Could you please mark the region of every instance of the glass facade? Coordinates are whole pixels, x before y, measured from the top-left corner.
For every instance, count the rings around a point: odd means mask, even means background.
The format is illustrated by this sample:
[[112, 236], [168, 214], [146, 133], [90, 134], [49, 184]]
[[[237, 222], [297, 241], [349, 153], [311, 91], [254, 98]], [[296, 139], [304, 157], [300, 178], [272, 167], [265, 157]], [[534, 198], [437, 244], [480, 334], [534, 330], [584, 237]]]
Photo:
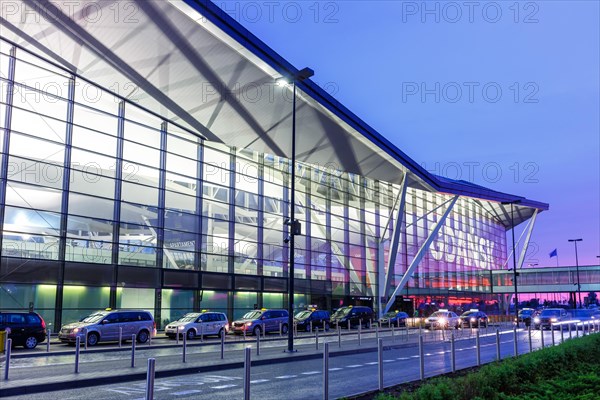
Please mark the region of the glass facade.
[[[2, 167], [0, 185], [2, 272], [0, 281], [4, 308], [27, 308], [30, 302], [55, 324], [70, 322], [95, 309], [107, 307], [151, 309], [159, 327], [189, 311], [206, 308], [227, 312], [232, 319], [255, 307], [284, 307], [287, 303], [289, 252], [285, 219], [289, 214], [291, 164], [287, 159], [205, 141], [195, 134], [5, 41], [1, 42], [0, 61], [0, 146]], [[386, 273], [400, 190], [399, 185], [301, 163], [294, 166], [297, 177], [295, 213], [302, 226], [302, 236], [296, 236], [295, 267], [297, 305], [315, 304], [329, 309], [361, 299], [372, 303], [381, 294], [380, 281]], [[502, 268], [506, 258], [505, 228], [480, 200], [461, 196], [404, 290], [402, 295], [470, 296], [489, 299], [491, 270]], [[454, 196], [407, 188], [405, 216], [390, 286], [394, 289]]]

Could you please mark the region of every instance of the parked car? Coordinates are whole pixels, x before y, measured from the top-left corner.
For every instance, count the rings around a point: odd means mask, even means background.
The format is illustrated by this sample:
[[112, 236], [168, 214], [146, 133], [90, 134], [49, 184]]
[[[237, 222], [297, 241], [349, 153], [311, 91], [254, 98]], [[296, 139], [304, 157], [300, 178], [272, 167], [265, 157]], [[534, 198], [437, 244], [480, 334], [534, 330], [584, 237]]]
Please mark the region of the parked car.
[[175, 339], [177, 335], [181, 336], [185, 334], [188, 339], [193, 339], [198, 336], [216, 335], [220, 337], [222, 333], [227, 333], [229, 330], [228, 320], [225, 314], [221, 312], [215, 312], [201, 311], [203, 312], [190, 313], [186, 314], [176, 321], [170, 322], [165, 328], [165, 335], [171, 339]]
[[147, 342], [150, 337], [155, 335], [156, 331], [156, 325], [150, 312], [143, 310], [108, 310], [97, 311], [77, 322], [65, 325], [61, 329], [58, 336], [60, 341], [64, 343], [72, 344], [76, 342], [76, 338], [80, 337], [83, 344], [87, 334], [87, 344], [92, 347], [101, 341], [118, 341], [120, 332], [122, 341], [129, 339], [135, 333], [137, 342], [142, 343]]
[[373, 310], [369, 307], [363, 306], [348, 306], [338, 309], [331, 317], [331, 323], [346, 328], [348, 325], [348, 321], [350, 321], [350, 328], [361, 325], [369, 329], [374, 316]]
[[562, 308], [549, 308], [541, 311], [540, 315], [533, 318], [533, 325], [535, 329], [543, 329], [547, 328], [550, 329], [553, 323], [557, 323], [565, 321], [571, 319], [571, 314]]
[[281, 309], [262, 309], [248, 312], [242, 318], [235, 321], [231, 324], [231, 329], [234, 334], [243, 334], [245, 331], [257, 335], [270, 332], [279, 332], [281, 322], [281, 330], [284, 335], [288, 332], [289, 315], [287, 310]]
[[488, 316], [483, 312], [476, 309], [472, 309], [465, 312], [459, 317], [461, 322], [461, 326], [471, 328], [484, 327], [488, 327]]
[[407, 313], [395, 310], [397, 311], [391, 311], [383, 315], [380, 319], [380, 324], [383, 326], [390, 325], [399, 326], [403, 327], [406, 326], [406, 322], [409, 317]]
[[577, 320], [576, 328], [579, 329], [584, 330], [588, 329], [590, 323], [600, 321], [600, 311], [595, 309], [573, 309], [571, 311], [572, 315], [572, 319]]
[[313, 330], [318, 329], [324, 329], [325, 331], [329, 331], [330, 325], [330, 315], [328, 311], [322, 310], [306, 310], [300, 312], [295, 315], [294, 320], [298, 330], [300, 330], [311, 332], [311, 326]]
[[533, 315], [537, 312], [532, 308], [524, 308], [518, 312], [518, 322], [524, 322], [526, 327], [530, 326], [532, 321], [532, 318], [536, 315]]
[[0, 312], [0, 331], [6, 331], [14, 346], [22, 346], [27, 349], [31, 349], [36, 348], [37, 344], [44, 341], [46, 336], [46, 326], [45, 322], [41, 316], [34, 312]]
[[455, 313], [447, 310], [440, 309], [432, 314], [432, 315], [425, 320], [425, 329], [446, 329], [451, 328], [458, 329], [460, 325], [460, 320], [459, 316]]

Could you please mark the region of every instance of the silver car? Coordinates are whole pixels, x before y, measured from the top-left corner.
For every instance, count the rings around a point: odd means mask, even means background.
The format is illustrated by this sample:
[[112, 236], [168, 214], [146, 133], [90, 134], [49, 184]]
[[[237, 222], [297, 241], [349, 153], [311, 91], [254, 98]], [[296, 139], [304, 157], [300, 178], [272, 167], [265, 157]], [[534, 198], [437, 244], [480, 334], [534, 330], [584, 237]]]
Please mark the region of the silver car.
[[228, 319], [224, 313], [218, 312], [202, 312], [198, 313], [188, 313], [178, 320], [170, 323], [165, 328], [165, 334], [170, 338], [174, 339], [178, 333], [181, 337], [185, 333], [188, 339], [193, 339], [197, 336], [216, 335], [220, 337], [222, 333], [227, 333], [229, 329]]
[[151, 313], [143, 310], [106, 310], [102, 311], [98, 311], [82, 319], [81, 321], [65, 325], [61, 329], [58, 336], [61, 342], [71, 344], [76, 342], [76, 338], [80, 337], [83, 344], [87, 335], [87, 345], [94, 346], [100, 341], [124, 341], [130, 338], [135, 334], [137, 342], [144, 343], [148, 341], [150, 337], [156, 335], [156, 326]]

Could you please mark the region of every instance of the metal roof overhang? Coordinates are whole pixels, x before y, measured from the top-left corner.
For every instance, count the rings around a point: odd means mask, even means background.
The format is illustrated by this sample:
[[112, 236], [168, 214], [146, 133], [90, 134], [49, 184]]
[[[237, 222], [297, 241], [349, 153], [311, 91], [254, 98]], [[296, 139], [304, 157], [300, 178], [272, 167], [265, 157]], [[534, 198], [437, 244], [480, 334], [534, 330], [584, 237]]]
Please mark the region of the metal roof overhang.
[[[108, 7], [112, 2], [83, 1], [69, 9], [62, 9], [50, 1], [20, 0], [17, 9], [5, 10], [1, 20], [2, 36], [24, 48], [44, 55], [72, 73], [106, 88], [169, 120], [209, 140], [289, 158], [291, 154], [291, 138], [292, 108], [290, 88], [276, 86], [276, 78], [293, 76], [299, 71], [210, 1], [184, 0], [125, 2], [130, 6], [118, 14]], [[497, 192], [469, 183], [444, 179], [429, 173], [312, 81], [298, 82], [299, 96], [297, 103], [297, 160], [393, 183], [400, 183], [404, 173], [408, 173], [409, 186], [425, 190], [463, 195], [493, 202], [521, 200], [515, 220], [515, 225], [529, 218], [535, 209], [546, 210], [548, 205]], [[507, 228], [512, 225], [505, 205], [486, 202], [486, 207], [498, 217]]]

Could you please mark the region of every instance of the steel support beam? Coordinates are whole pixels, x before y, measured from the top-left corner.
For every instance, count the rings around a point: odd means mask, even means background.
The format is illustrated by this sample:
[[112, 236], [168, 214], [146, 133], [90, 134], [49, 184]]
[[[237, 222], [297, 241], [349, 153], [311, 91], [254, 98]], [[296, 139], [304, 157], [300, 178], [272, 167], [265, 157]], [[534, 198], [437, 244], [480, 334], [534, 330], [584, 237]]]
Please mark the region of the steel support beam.
[[517, 264], [517, 269], [521, 269], [523, 265], [526, 255], [530, 241], [530, 239], [535, 223], [538, 212], [538, 209], [535, 209], [535, 210], [530, 220], [530, 221], [527, 232], [521, 252]]
[[383, 312], [383, 313], [387, 313], [393, 304], [396, 296], [404, 287], [407, 284], [408, 280], [426, 253], [429, 249], [431, 244], [444, 224], [448, 216], [452, 210], [459, 197], [457, 194], [452, 199], [446, 210], [433, 229], [425, 241], [421, 246], [415, 257], [406, 271], [400, 282], [390, 297]]

